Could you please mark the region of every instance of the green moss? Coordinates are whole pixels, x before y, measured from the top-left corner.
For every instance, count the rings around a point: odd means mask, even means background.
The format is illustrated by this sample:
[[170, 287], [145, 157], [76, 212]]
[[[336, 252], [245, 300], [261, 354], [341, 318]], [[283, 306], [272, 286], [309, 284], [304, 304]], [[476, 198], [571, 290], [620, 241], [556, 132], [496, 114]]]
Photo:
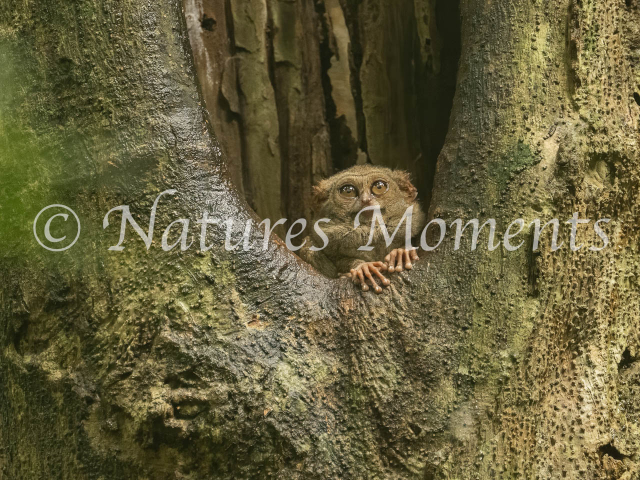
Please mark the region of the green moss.
[[539, 163], [540, 158], [534, 155], [529, 145], [523, 142], [519, 141], [512, 149], [509, 153], [490, 163], [489, 166], [489, 174], [491, 179], [497, 187], [497, 193], [502, 194], [505, 190], [515, 174], [519, 173], [530, 167]]

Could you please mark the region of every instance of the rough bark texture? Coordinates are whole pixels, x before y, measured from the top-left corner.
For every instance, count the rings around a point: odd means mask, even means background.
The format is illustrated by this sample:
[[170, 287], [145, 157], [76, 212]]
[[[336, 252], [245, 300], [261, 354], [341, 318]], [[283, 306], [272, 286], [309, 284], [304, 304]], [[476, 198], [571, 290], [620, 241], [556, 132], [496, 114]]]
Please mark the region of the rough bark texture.
[[[0, 479], [255, 478], [518, 478], [633, 479], [639, 477], [639, 391], [638, 204], [640, 117], [640, 7], [637, 1], [462, 1], [458, 24], [440, 2], [263, 1], [195, 3], [120, 1], [8, 0], [0, 5], [0, 232], [2, 236], [0, 304]], [[198, 219], [202, 211], [236, 218], [236, 229], [254, 216], [235, 182], [261, 215], [276, 217], [301, 187], [290, 180], [355, 161], [358, 147], [377, 163], [376, 154], [411, 161], [426, 150], [422, 129], [437, 117], [417, 108], [444, 64], [429, 50], [446, 51], [451, 34], [437, 29], [439, 17], [460, 28], [461, 52], [449, 131], [437, 165], [429, 214], [447, 219], [495, 218], [502, 234], [513, 219], [609, 218], [610, 247], [600, 252], [569, 250], [566, 224], [562, 232], [563, 248], [551, 253], [547, 234], [539, 252], [478, 249], [471, 253], [468, 240], [454, 253], [451, 236], [381, 296], [357, 291], [346, 281], [325, 279], [286, 250], [275, 236], [263, 253], [261, 234], [253, 234], [249, 251], [226, 252], [223, 231], [212, 227], [208, 238], [213, 250], [164, 253], [159, 247], [161, 231], [176, 217]], [[32, 220], [41, 208], [53, 202], [71, 206], [82, 220], [83, 236], [73, 249], [59, 255], [46, 252], [33, 241]], [[103, 233], [101, 219], [110, 208], [125, 203], [143, 225], [158, 193], [171, 187], [179, 192], [160, 201], [154, 244], [148, 251], [130, 228], [124, 252], [107, 251], [117, 242], [119, 218]], [[590, 227], [582, 227], [577, 243], [599, 244]], [[197, 35], [219, 46], [217, 51], [198, 44]], [[198, 65], [192, 64], [187, 25]], [[212, 130], [231, 161], [225, 162]], [[348, 65], [336, 52], [351, 52]], [[431, 167], [416, 161], [418, 173]], [[375, 75], [393, 64], [387, 75]]]

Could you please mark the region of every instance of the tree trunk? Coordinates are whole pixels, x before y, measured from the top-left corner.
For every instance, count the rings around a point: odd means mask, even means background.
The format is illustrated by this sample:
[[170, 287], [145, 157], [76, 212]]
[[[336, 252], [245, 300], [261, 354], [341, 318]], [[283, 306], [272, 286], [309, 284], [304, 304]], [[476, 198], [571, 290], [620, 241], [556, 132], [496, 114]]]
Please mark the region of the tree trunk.
[[[0, 479], [257, 478], [518, 478], [631, 479], [640, 477], [639, 392], [638, 204], [640, 117], [640, 6], [637, 1], [550, 0], [546, 2], [462, 1], [459, 6], [437, 1], [184, 1], [144, 2], [137, 0], [6, 0], [0, 7], [0, 230]], [[511, 241], [521, 249], [487, 249], [487, 229], [473, 252], [468, 229], [457, 252], [451, 230], [438, 250], [424, 254], [414, 270], [400, 274], [383, 296], [361, 292], [346, 281], [323, 278], [272, 237], [265, 251], [258, 217], [308, 215], [308, 186], [320, 177], [359, 160], [411, 169], [433, 218], [496, 220], [498, 241], [516, 218], [561, 221], [560, 249], [552, 252], [548, 228], [537, 251], [531, 251], [532, 227]], [[34, 240], [33, 221], [40, 210], [50, 204], [65, 204], [76, 212], [83, 229], [76, 245], [62, 253], [47, 252]], [[160, 198], [151, 248], [129, 226], [123, 252], [108, 249], [119, 242], [120, 213], [113, 212], [104, 231], [103, 216], [114, 207], [127, 204], [144, 231], [156, 196], [170, 187], [178, 192]], [[235, 221], [235, 235], [253, 220], [250, 250], [225, 251], [225, 229], [209, 227], [206, 253], [198, 248], [201, 212]], [[190, 218], [191, 249], [162, 251], [161, 233], [177, 218]], [[580, 226], [577, 252], [571, 252], [568, 221], [575, 212], [592, 223]], [[602, 217], [611, 244], [604, 250], [592, 224]], [[180, 224], [172, 228], [169, 243], [178, 240]]]

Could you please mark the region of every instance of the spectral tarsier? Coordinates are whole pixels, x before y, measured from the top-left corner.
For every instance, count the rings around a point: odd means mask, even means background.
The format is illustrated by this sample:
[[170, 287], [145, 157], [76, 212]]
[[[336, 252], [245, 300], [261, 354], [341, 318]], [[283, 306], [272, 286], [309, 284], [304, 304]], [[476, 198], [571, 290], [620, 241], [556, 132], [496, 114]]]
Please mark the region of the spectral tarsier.
[[[328, 277], [349, 277], [365, 291], [369, 290], [369, 284], [378, 293], [383, 292], [380, 285], [387, 286], [391, 283], [381, 272], [400, 272], [404, 269], [412, 269], [412, 263], [419, 258], [416, 249], [405, 250], [406, 223], [402, 223], [388, 248], [381, 228], [377, 221], [370, 252], [358, 249], [368, 244], [371, 232], [371, 226], [374, 214], [372, 209], [362, 212], [359, 217], [359, 226], [354, 229], [354, 221], [359, 212], [366, 207], [378, 207], [389, 235], [393, 234], [408, 208], [413, 206], [411, 225], [411, 238], [419, 233], [425, 221], [425, 215], [416, 199], [417, 191], [406, 172], [368, 165], [357, 165], [320, 182], [313, 190], [313, 203], [314, 223], [320, 219], [330, 219], [322, 224], [320, 233], [315, 229], [299, 253], [301, 257]], [[326, 248], [313, 252], [312, 247], [318, 248], [326, 243]], [[327, 236], [328, 243], [320, 237], [322, 232]]]

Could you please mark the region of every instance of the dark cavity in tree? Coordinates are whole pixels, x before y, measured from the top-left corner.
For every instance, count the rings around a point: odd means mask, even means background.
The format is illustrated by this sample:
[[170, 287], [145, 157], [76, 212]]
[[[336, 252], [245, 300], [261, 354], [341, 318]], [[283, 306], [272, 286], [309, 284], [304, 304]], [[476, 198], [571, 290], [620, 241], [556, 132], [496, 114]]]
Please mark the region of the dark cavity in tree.
[[420, 177], [424, 179], [417, 187], [421, 193], [421, 198], [427, 208], [430, 201], [437, 161], [439, 155], [444, 145], [449, 125], [457, 81], [458, 66], [461, 53], [461, 27], [460, 4], [459, 0], [452, 1], [440, 0], [435, 3], [435, 17], [436, 31], [432, 33], [431, 45], [435, 48], [440, 44], [440, 72], [434, 72], [428, 64], [426, 83], [427, 88], [422, 89], [424, 98], [420, 99], [426, 115], [426, 124], [428, 133], [427, 144], [422, 146], [425, 151], [424, 164], [418, 167], [425, 169], [425, 175]]
[[[443, 147], [448, 129], [457, 80], [458, 65], [461, 52], [461, 21], [459, 0], [451, 1], [438, 0], [432, 10], [436, 20], [431, 22], [430, 37], [424, 41], [430, 53], [427, 59], [422, 59], [417, 30], [417, 19], [413, 20], [414, 47], [408, 50], [402, 64], [408, 69], [402, 74], [413, 79], [409, 83], [417, 86], [413, 93], [417, 106], [414, 115], [407, 119], [407, 135], [417, 135], [420, 151], [416, 158], [405, 159], [410, 163], [409, 170], [424, 207], [428, 209], [438, 156]], [[363, 20], [358, 16], [358, 2], [345, 2], [344, 13], [351, 40], [352, 70], [351, 80], [358, 124], [358, 132], [350, 132], [343, 116], [336, 117], [336, 106], [331, 95], [332, 87], [328, 74], [334, 54], [331, 49], [327, 24], [323, 23], [324, 32], [320, 48], [327, 120], [330, 128], [333, 171], [343, 170], [355, 164], [358, 148], [367, 154], [369, 158], [376, 156], [367, 143], [367, 130], [360, 79], [364, 47], [361, 42], [362, 29], [368, 26], [359, 24]], [[397, 168], [398, 158], [382, 159], [384, 167]], [[320, 18], [325, 18], [324, 2], [316, 2], [316, 9]]]
[[420, 434], [422, 432], [422, 428], [416, 424], [414, 423], [409, 423], [409, 426], [413, 432], [416, 436]]
[[604, 445], [600, 446], [598, 450], [602, 456], [607, 455], [616, 460], [622, 460], [628, 456], [623, 454], [615, 447], [611, 443]]
[[210, 17], [205, 13], [202, 18], [201, 23], [201, 27], [205, 30], [209, 31], [213, 31], [214, 27], [216, 24], [216, 22], [214, 18]]
[[638, 92], [634, 92], [633, 95], [635, 101], [640, 107], [640, 94]]
[[622, 355], [621, 359], [618, 365], [618, 371], [620, 371], [628, 368], [638, 359], [635, 357], [631, 356], [631, 354], [629, 348], [626, 348]]

